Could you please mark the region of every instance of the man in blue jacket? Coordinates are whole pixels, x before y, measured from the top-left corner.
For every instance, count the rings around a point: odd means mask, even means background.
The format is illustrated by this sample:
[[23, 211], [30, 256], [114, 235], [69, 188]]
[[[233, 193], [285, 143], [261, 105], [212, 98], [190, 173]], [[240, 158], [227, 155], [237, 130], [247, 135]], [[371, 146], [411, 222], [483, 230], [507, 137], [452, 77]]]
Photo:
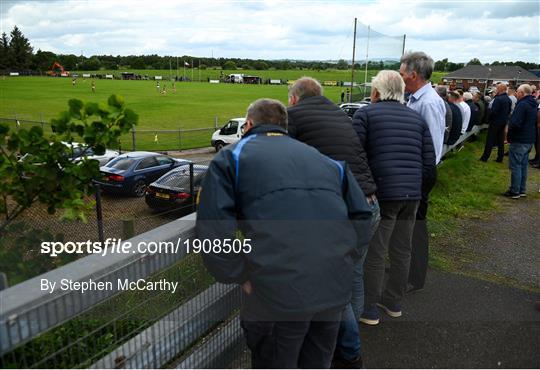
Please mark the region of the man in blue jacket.
[[239, 253], [216, 248], [202, 256], [206, 267], [218, 282], [242, 284], [244, 294], [244, 302], [241, 313], [241, 322], [248, 346], [252, 353], [252, 367], [257, 368], [328, 368], [331, 362], [343, 308], [350, 301], [353, 266], [369, 237], [371, 214], [365, 196], [350, 171], [340, 163], [321, 154], [314, 148], [293, 139], [287, 135], [287, 112], [283, 104], [275, 100], [260, 99], [249, 106], [246, 117], [245, 135], [239, 142], [220, 151], [213, 160], [202, 183], [196, 229], [198, 238], [212, 241], [213, 245], [225, 239], [234, 239], [238, 229], [252, 247]]
[[499, 83], [496, 87], [496, 95], [492, 102], [488, 117], [489, 121], [488, 131], [486, 141], [484, 152], [480, 159], [481, 161], [485, 162], [489, 159], [492, 149], [496, 145], [498, 148], [497, 158], [496, 161], [500, 163], [503, 161], [504, 153], [504, 133], [511, 111], [512, 103], [506, 92], [508, 87], [503, 83]]
[[[371, 106], [356, 112], [353, 118], [353, 125], [368, 156], [368, 162], [377, 186], [377, 197], [380, 203], [381, 221], [377, 230], [370, 243], [364, 267], [365, 299], [365, 308], [360, 321], [366, 324], [375, 325], [379, 323], [378, 305], [391, 317], [402, 316], [401, 301], [407, 285], [411, 256], [411, 242], [417, 212], [422, 195], [422, 184], [425, 177], [431, 174], [435, 166], [435, 153], [430, 129], [420, 114], [402, 104], [404, 95], [405, 84], [398, 72], [384, 70], [379, 72], [372, 82]], [[388, 250], [390, 264], [389, 277], [385, 285], [385, 258]]]
[[522, 84], [517, 90], [517, 95], [518, 101], [513, 112], [509, 123], [508, 140], [510, 142], [509, 155], [509, 167], [511, 171], [511, 184], [509, 190], [502, 195], [516, 199], [522, 197], [526, 197], [526, 186], [529, 154], [535, 141], [535, 134], [538, 109], [538, 105], [532, 94], [532, 88], [527, 84]]

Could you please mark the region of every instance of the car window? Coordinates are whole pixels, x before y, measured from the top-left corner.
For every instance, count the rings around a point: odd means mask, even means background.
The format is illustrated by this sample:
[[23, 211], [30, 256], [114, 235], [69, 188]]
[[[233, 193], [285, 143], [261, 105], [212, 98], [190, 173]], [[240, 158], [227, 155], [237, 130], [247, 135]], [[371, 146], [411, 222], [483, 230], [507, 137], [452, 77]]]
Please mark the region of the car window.
[[149, 168], [154, 167], [159, 165], [157, 159], [156, 161], [156, 157], [152, 156], [153, 157], [148, 157], [141, 160], [139, 164], [137, 166], [136, 170], [140, 170]]
[[157, 158], [156, 156], [158, 164], [161, 165], [167, 165], [172, 163], [174, 161], [170, 158], [165, 156], [158, 156]]
[[225, 127], [224, 134], [227, 135], [236, 134], [238, 129], [238, 122], [236, 121], [230, 121], [228, 125]]
[[125, 158], [116, 158], [111, 161], [107, 163], [107, 167], [112, 168], [114, 168], [120, 170], [126, 170], [130, 168], [135, 161], [136, 160], [132, 158], [128, 158], [124, 157]]

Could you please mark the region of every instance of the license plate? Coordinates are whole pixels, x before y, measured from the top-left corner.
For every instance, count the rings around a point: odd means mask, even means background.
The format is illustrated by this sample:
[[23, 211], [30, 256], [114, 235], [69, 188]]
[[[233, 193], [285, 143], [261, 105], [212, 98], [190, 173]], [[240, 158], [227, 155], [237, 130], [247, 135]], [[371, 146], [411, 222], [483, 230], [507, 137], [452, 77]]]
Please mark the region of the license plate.
[[157, 197], [165, 199], [169, 199], [170, 197], [170, 195], [168, 194], [161, 193], [157, 192], [156, 194], [156, 198]]

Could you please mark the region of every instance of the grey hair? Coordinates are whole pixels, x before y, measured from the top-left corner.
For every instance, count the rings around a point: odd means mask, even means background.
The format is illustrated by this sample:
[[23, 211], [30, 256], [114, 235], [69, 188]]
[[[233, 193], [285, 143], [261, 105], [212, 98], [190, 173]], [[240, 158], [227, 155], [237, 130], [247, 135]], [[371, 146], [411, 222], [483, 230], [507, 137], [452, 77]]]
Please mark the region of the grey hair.
[[526, 95], [531, 95], [533, 91], [531, 85], [525, 84], [523, 84], [519, 86], [517, 90], [520, 91], [521, 91]]
[[378, 73], [372, 82], [372, 87], [378, 91], [380, 95], [380, 100], [395, 100], [400, 102], [404, 102], [404, 93], [405, 85], [404, 81], [398, 72], [390, 70], [383, 70], [378, 72]]
[[446, 86], [440, 86], [440, 85], [435, 88], [435, 89], [438, 95], [443, 98], [446, 98], [447, 94], [448, 94], [448, 90], [447, 90]]
[[406, 69], [408, 73], [412, 73], [414, 70], [423, 80], [428, 81], [431, 77], [432, 73], [434, 69], [434, 62], [432, 58], [423, 52], [407, 52], [402, 56], [400, 60], [401, 64], [404, 64]]
[[463, 97], [465, 101], [472, 100], [473, 97], [471, 93], [469, 92], [464, 92]]
[[287, 109], [279, 100], [264, 98], [251, 103], [247, 110], [246, 118], [252, 119], [254, 126], [265, 124], [271, 124], [278, 125], [287, 130], [288, 128], [288, 122]]
[[296, 96], [300, 100], [311, 97], [316, 96], [323, 96], [323, 89], [321, 85], [318, 81], [313, 78], [305, 76], [299, 79], [290, 87], [289, 92], [289, 96]]

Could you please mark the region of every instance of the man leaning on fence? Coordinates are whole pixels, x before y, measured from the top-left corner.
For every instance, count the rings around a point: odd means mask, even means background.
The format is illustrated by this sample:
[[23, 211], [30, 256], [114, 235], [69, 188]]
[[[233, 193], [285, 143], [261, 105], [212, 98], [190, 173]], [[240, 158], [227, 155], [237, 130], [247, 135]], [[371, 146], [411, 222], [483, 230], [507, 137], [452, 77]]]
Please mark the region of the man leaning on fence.
[[202, 255], [206, 266], [218, 282], [242, 284], [244, 301], [241, 313], [241, 324], [252, 355], [252, 367], [257, 368], [329, 368], [332, 359], [342, 310], [350, 300], [353, 266], [368, 238], [371, 213], [363, 193], [350, 171], [344, 165], [321, 154], [315, 149], [287, 136], [287, 109], [277, 100], [262, 99], [251, 104], [247, 111], [245, 135], [239, 142], [220, 151], [213, 160], [203, 181], [197, 218], [197, 236], [202, 239], [215, 240], [234, 238], [238, 229], [246, 240], [251, 239], [251, 251], [240, 254], [215, 251]]

